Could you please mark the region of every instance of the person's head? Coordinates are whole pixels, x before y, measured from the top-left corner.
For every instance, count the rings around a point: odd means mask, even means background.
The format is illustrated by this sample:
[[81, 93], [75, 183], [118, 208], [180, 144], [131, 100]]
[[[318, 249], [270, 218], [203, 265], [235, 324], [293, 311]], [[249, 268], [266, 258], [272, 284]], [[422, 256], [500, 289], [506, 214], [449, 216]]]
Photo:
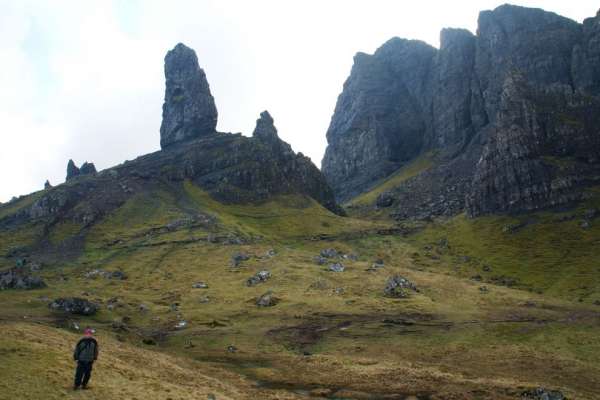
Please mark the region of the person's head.
[[89, 337], [93, 335], [94, 331], [92, 328], [88, 327], [84, 329], [84, 335], [87, 337]]

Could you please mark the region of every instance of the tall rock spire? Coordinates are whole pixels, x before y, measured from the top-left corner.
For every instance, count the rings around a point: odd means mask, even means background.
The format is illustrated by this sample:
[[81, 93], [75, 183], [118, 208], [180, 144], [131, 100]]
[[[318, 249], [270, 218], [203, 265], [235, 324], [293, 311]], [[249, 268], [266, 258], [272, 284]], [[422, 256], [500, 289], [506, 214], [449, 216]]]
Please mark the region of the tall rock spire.
[[166, 81], [165, 97], [163, 107], [163, 118], [160, 130], [161, 139], [160, 143], [162, 149], [176, 143], [215, 133], [218, 113], [204, 72], [199, 66], [195, 51], [180, 42], [166, 54], [164, 69]]

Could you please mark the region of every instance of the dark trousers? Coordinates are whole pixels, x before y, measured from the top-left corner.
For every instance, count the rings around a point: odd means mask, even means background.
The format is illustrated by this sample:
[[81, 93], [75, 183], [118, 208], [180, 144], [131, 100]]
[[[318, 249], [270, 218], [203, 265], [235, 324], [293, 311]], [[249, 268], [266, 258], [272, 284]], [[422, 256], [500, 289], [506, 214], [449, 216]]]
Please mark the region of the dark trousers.
[[91, 376], [93, 362], [78, 361], [75, 375], [75, 380], [74, 384], [76, 388], [82, 385], [85, 387], [88, 383]]

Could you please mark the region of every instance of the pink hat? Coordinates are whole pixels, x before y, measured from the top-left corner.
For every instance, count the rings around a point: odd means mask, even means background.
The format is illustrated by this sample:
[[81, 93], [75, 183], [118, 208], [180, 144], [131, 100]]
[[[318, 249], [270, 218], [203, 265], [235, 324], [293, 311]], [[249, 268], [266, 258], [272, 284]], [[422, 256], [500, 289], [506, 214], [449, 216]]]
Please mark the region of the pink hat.
[[95, 331], [91, 328], [88, 327], [84, 329], [84, 335], [89, 336], [91, 336], [94, 332]]

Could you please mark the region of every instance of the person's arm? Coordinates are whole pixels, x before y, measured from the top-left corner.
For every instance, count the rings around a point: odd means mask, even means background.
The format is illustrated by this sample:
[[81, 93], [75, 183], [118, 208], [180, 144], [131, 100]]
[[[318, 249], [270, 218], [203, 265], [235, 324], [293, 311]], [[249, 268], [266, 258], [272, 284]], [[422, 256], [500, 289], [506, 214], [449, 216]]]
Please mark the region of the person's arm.
[[74, 360], [77, 361], [79, 356], [80, 346], [79, 346], [81, 342], [80, 340], [76, 345], [74, 350], [73, 357]]
[[94, 359], [94, 361], [97, 360], [99, 352], [99, 348], [98, 343], [99, 342], [95, 341]]

